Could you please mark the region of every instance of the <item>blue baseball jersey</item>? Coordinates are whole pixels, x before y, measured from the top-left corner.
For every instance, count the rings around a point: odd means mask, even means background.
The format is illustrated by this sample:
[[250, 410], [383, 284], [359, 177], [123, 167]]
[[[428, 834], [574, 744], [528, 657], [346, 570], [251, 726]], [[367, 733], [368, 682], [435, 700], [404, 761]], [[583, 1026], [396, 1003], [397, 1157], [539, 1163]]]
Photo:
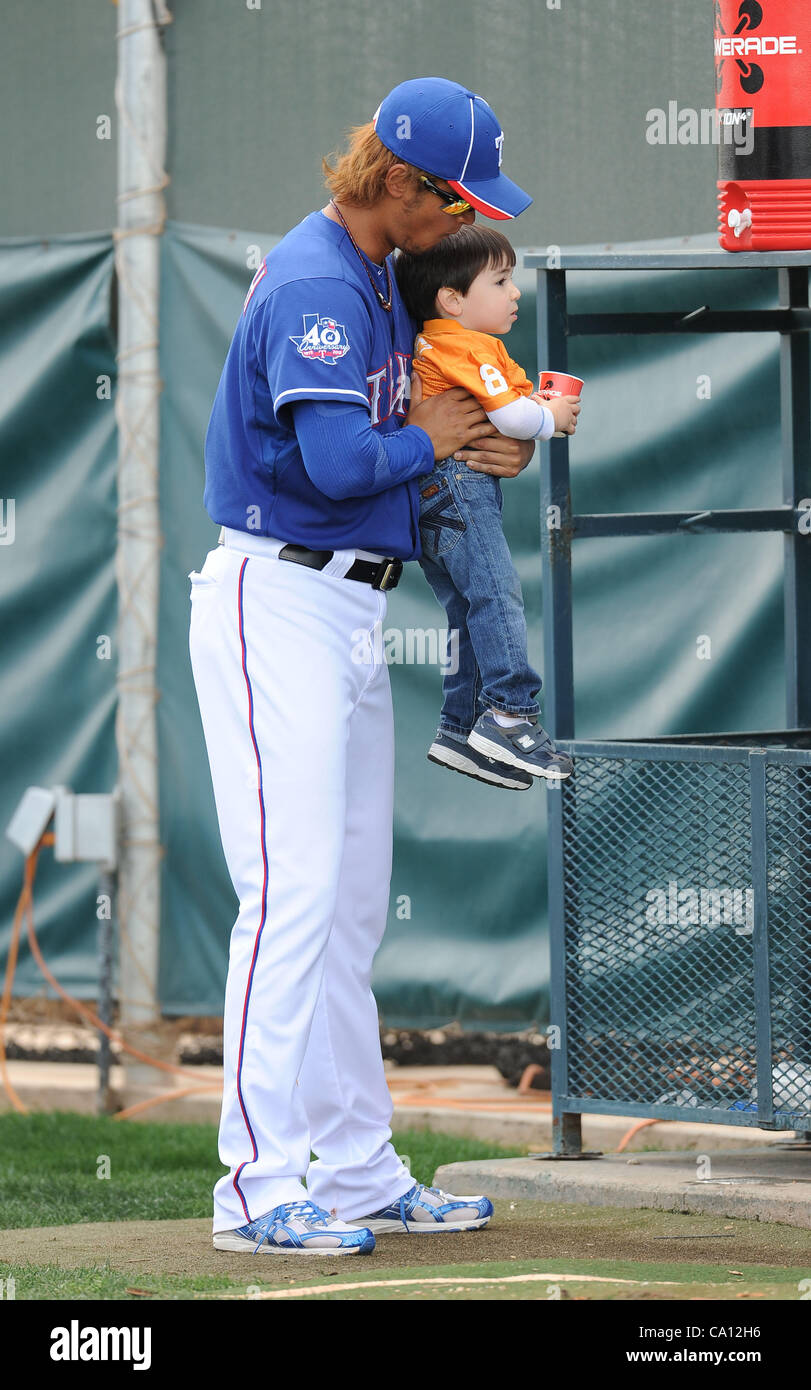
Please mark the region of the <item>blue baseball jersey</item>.
[[[381, 307], [362, 263], [343, 227], [316, 210], [295, 227], [267, 254], [250, 285], [222, 372], [206, 436], [204, 506], [215, 523], [268, 535], [315, 549], [364, 549], [405, 559], [420, 558], [418, 478], [414, 478], [373, 495], [336, 499], [326, 496], [307, 475], [293, 425], [291, 406], [298, 400], [337, 401], [367, 407], [373, 428], [385, 435], [402, 428], [409, 404], [412, 349], [417, 326], [408, 314], [397, 289], [391, 257], [388, 261], [393, 300], [391, 313]], [[367, 259], [367, 265], [387, 293], [386, 272]]]

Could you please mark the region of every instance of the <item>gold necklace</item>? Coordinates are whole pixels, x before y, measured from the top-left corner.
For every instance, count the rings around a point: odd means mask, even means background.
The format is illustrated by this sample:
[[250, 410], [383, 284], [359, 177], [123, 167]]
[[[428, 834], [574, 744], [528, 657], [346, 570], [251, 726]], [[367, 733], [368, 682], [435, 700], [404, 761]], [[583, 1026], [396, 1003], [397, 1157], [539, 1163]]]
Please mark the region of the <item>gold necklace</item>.
[[364, 254], [359, 247], [334, 200], [330, 198], [330, 203], [337, 214], [365, 270], [370, 283], [377, 297], [382, 308], [388, 312], [392, 312], [392, 303], [393, 297], [391, 277], [387, 258], [383, 261], [386, 273], [388, 298], [385, 298], [375, 282], [370, 271]]

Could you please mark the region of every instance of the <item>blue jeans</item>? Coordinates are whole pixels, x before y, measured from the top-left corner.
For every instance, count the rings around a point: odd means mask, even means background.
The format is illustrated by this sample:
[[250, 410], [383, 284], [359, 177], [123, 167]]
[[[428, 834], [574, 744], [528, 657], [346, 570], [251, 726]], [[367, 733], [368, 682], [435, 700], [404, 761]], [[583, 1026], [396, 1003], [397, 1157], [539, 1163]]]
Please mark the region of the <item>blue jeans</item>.
[[528, 663], [526, 626], [521, 589], [502, 528], [502, 496], [498, 478], [467, 467], [451, 458], [438, 462], [433, 472], [420, 480], [420, 529], [423, 554], [420, 565], [436, 596], [447, 612], [449, 637], [452, 629], [458, 632], [458, 669], [444, 674], [440, 731], [465, 739], [481, 713], [490, 708], [512, 715], [535, 719], [540, 711], [535, 699], [543, 684], [540, 676]]

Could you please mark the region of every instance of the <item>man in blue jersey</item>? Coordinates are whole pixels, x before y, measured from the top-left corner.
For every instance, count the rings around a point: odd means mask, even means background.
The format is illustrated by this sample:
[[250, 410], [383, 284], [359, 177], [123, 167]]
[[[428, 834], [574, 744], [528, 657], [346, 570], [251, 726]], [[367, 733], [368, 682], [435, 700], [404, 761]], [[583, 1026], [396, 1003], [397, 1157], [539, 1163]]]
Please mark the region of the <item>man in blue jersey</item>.
[[[207, 435], [205, 507], [221, 528], [221, 541], [191, 578], [190, 650], [226, 862], [240, 905], [231, 938], [224, 1016], [224, 1083], [219, 1155], [229, 1170], [214, 1190], [214, 1246], [227, 1251], [370, 1254], [378, 1231], [456, 1231], [484, 1226], [494, 1210], [486, 1196], [457, 1197], [416, 1183], [391, 1146], [391, 1103], [383, 1068], [370, 971], [387, 917], [392, 852], [393, 722], [387, 665], [375, 640], [405, 560], [420, 558], [418, 480], [449, 454], [474, 468], [514, 477], [530, 460], [534, 444], [501, 436], [472, 397], [458, 387], [424, 401], [409, 391], [414, 325], [400, 300], [390, 259], [395, 246], [419, 254], [482, 213], [501, 220], [517, 216], [532, 200], [501, 172], [503, 134], [483, 98], [452, 82], [429, 77], [401, 83], [381, 104], [372, 122], [358, 128], [334, 169], [325, 164], [330, 203], [302, 220], [265, 258], [248, 291], [220, 380]], [[500, 766], [482, 758], [482, 769], [497, 781]], [[358, 660], [360, 630], [368, 633], [368, 652]]]

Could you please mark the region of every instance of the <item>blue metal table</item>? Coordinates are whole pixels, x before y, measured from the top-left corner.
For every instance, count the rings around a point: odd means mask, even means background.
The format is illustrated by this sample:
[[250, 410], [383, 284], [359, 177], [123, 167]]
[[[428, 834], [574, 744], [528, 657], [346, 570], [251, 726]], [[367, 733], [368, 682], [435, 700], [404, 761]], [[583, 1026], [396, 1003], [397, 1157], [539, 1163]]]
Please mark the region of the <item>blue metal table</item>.
[[[567, 437], [541, 444], [545, 724], [557, 745], [576, 760], [573, 776], [549, 794], [549, 877], [552, 1079], [555, 1156], [581, 1157], [581, 1114], [596, 1113], [745, 1125], [795, 1131], [811, 1142], [811, 642], [811, 549], [807, 507], [811, 492], [811, 427], [808, 272], [811, 252], [731, 254], [715, 247], [666, 250], [528, 253], [523, 264], [537, 270], [538, 366], [567, 371], [569, 337], [593, 334], [779, 332], [782, 505], [773, 508], [659, 513], [576, 514], [572, 511]], [[786, 730], [613, 741], [577, 740], [574, 730], [572, 544], [587, 538], [704, 533], [780, 532], [784, 538]], [[714, 311], [705, 305], [677, 312], [568, 314], [566, 276], [568, 271], [741, 269], [775, 269], [779, 302], [774, 308]]]

